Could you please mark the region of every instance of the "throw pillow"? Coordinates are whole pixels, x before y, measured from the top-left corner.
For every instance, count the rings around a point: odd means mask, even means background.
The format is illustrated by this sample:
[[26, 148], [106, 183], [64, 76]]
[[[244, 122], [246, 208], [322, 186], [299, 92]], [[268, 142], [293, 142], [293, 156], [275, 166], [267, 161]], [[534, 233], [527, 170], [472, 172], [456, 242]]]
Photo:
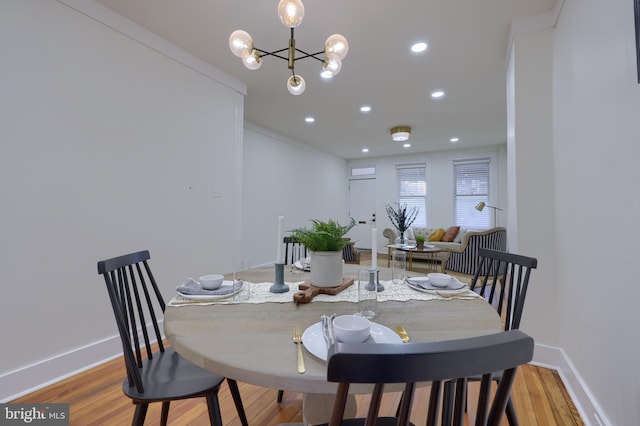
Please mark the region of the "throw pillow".
[[429, 235], [428, 240], [430, 242], [434, 242], [441, 241], [442, 238], [446, 231], [442, 228], [438, 228]]
[[452, 226], [447, 229], [442, 237], [441, 241], [446, 242], [452, 242], [457, 235], [461, 227], [457, 226]]
[[468, 230], [466, 229], [460, 229], [460, 230], [457, 235], [454, 239], [453, 243], [461, 243], [464, 237]]

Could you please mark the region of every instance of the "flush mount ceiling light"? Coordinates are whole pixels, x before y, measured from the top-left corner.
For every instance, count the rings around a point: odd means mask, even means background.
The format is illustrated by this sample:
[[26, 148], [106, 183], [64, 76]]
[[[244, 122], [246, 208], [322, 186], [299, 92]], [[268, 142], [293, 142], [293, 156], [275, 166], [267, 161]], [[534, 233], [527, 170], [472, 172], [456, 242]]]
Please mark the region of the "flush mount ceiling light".
[[[329, 78], [339, 73], [342, 63], [348, 51], [348, 44], [346, 38], [339, 34], [330, 35], [325, 42], [324, 50], [316, 53], [308, 53], [295, 47], [294, 28], [300, 25], [304, 17], [304, 6], [301, 0], [280, 0], [278, 7], [278, 14], [283, 25], [290, 28], [289, 47], [271, 52], [265, 51], [254, 47], [252, 37], [246, 32], [242, 30], [236, 30], [230, 35], [229, 44], [232, 53], [242, 59], [244, 65], [251, 70], [260, 69], [264, 56], [273, 56], [288, 61], [288, 67], [292, 73], [287, 82], [287, 88], [292, 95], [299, 95], [304, 92], [306, 85], [302, 76], [296, 74], [294, 69], [295, 61], [307, 58], [312, 58], [322, 62], [322, 77]], [[287, 57], [278, 54], [287, 51]], [[295, 57], [297, 51], [301, 56]], [[321, 59], [320, 55], [324, 55]]]
[[401, 142], [406, 141], [408, 140], [411, 134], [411, 128], [408, 126], [396, 126], [398, 127], [393, 127], [390, 131], [393, 141]]

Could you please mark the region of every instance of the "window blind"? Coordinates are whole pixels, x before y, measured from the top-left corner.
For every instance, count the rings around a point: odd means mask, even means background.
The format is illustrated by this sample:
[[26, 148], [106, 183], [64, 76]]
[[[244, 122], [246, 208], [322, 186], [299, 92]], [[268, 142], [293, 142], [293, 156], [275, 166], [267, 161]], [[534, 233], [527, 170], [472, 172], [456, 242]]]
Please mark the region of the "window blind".
[[415, 163], [413, 164], [396, 165], [396, 180], [397, 184], [396, 188], [397, 200], [398, 203], [407, 205], [408, 210], [414, 207], [418, 208], [418, 213], [416, 219], [411, 226], [418, 226], [425, 227], [427, 222], [426, 211], [427, 183], [426, 170], [426, 163]]
[[454, 171], [454, 189], [453, 194], [454, 200], [455, 223], [461, 227], [475, 229], [484, 229], [492, 226], [493, 217], [491, 213], [491, 209], [487, 208], [480, 212], [474, 208], [481, 200], [489, 205], [490, 193], [490, 158], [480, 158], [482, 159], [464, 160], [456, 160], [453, 165]]

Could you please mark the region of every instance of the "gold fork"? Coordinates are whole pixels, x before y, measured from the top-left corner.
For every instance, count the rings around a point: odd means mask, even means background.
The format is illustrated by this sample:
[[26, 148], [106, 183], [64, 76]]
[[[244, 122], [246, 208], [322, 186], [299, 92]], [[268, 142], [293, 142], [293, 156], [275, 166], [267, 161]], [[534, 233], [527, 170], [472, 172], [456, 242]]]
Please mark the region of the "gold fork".
[[302, 351], [302, 330], [299, 324], [295, 324], [293, 332], [293, 341], [297, 347], [297, 372], [301, 374], [305, 372], [305, 368], [303, 356]]

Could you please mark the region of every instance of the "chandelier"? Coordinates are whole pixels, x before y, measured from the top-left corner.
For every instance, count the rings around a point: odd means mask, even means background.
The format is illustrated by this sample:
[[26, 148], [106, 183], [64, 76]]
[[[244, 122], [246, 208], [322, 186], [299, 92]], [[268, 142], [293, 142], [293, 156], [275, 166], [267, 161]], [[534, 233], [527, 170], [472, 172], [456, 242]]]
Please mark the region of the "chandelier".
[[[294, 95], [299, 95], [304, 92], [306, 85], [303, 78], [295, 73], [295, 61], [307, 58], [312, 58], [322, 62], [322, 70], [321, 77], [330, 78], [339, 73], [342, 63], [348, 51], [348, 44], [346, 38], [339, 34], [330, 35], [325, 42], [324, 50], [316, 53], [308, 53], [297, 48], [295, 43], [294, 30], [302, 21], [304, 17], [304, 6], [301, 0], [280, 0], [278, 6], [278, 14], [283, 26], [290, 28], [289, 47], [270, 52], [255, 48], [252, 37], [246, 32], [242, 30], [236, 30], [229, 37], [229, 47], [233, 54], [241, 58], [244, 65], [252, 71], [261, 68], [263, 57], [272, 56], [288, 61], [288, 67], [292, 73], [287, 82], [287, 90]], [[286, 57], [279, 54], [286, 51]], [[296, 58], [296, 52], [302, 54]]]

